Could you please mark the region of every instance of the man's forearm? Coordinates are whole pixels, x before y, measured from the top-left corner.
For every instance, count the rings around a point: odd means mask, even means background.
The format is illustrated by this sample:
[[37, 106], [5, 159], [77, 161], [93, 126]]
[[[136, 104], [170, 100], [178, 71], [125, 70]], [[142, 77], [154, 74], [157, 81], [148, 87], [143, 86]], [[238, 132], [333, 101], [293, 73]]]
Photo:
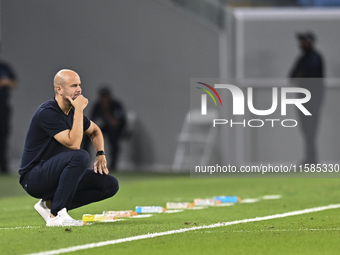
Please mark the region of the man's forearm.
[[71, 143], [75, 149], [79, 149], [82, 141], [83, 135], [83, 111], [82, 109], [78, 109], [76, 108], [74, 113], [74, 117], [73, 124], [72, 128], [69, 133], [69, 138]]
[[99, 151], [104, 151], [104, 140], [103, 135], [99, 127], [97, 126], [93, 133], [92, 133], [91, 137], [90, 137], [94, 147], [97, 153]]

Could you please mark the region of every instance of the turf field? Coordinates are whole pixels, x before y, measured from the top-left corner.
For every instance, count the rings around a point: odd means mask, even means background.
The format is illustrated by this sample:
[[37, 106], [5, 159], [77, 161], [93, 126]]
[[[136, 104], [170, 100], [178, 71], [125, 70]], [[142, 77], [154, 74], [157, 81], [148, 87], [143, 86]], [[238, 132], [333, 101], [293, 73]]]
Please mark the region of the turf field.
[[[60, 227], [48, 228], [44, 226], [44, 222], [32, 207], [37, 200], [26, 195], [19, 185], [16, 177], [0, 177], [0, 254], [28, 254], [54, 250], [81, 245], [119, 239], [124, 240], [120, 243], [80, 250], [62, 254], [221, 254], [339, 254], [340, 246], [340, 209], [332, 209], [280, 218], [241, 223], [225, 226], [204, 228], [200, 227], [217, 223], [249, 219], [340, 203], [340, 179], [190, 179], [189, 175], [131, 173], [116, 175], [120, 183], [120, 190], [114, 198], [70, 211], [71, 216], [79, 220], [84, 213], [101, 213], [105, 210], [131, 210], [137, 205], [160, 205], [165, 206], [166, 202], [193, 201], [194, 198], [207, 198], [217, 195], [236, 195], [242, 198], [257, 198], [266, 195], [282, 195], [281, 199], [263, 200], [253, 203], [240, 203], [226, 207], [212, 207], [200, 210], [186, 210], [182, 212], [158, 214], [148, 218], [137, 218], [107, 223], [97, 223], [81, 227]], [[148, 234], [166, 232], [168, 235], [129, 241], [125, 238]], [[182, 233], [172, 233], [166, 231], [190, 228], [192, 230]]]

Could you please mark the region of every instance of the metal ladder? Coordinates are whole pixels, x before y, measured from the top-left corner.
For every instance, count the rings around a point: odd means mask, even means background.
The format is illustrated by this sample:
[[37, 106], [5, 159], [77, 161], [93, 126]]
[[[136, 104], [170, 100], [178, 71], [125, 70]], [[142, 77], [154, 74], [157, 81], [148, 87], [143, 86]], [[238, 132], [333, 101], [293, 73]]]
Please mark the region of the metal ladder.
[[201, 115], [201, 111], [198, 109], [189, 111], [185, 117], [181, 132], [177, 139], [178, 143], [172, 167], [172, 170], [177, 172], [182, 171], [188, 170], [190, 167], [190, 163], [198, 163], [203, 166], [209, 163], [213, 152], [214, 146], [218, 132], [217, 127], [213, 127], [213, 119], [218, 118], [218, 112], [215, 110], [208, 110], [206, 115]]

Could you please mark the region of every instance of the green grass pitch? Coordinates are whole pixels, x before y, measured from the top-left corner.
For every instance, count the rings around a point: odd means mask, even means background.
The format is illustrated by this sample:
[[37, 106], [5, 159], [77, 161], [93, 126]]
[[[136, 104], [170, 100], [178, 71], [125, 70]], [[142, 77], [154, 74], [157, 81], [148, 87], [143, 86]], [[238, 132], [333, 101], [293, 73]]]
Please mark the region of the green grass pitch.
[[[101, 213], [105, 210], [132, 210], [138, 205], [158, 205], [165, 206], [166, 202], [191, 202], [195, 198], [207, 198], [217, 195], [235, 195], [243, 198], [256, 198], [265, 195], [282, 194], [282, 199], [272, 200], [261, 200], [255, 203], [239, 203], [229, 207], [212, 207], [200, 210], [186, 210], [180, 213], [156, 214], [149, 218], [138, 218], [108, 223], [97, 223], [81, 227], [58, 227], [48, 228], [32, 206], [38, 200], [30, 197], [19, 185], [17, 177], [0, 176], [0, 254], [27, 254], [52, 250], [79, 245], [123, 238], [152, 233], [252, 218], [340, 203], [340, 179], [293, 179], [289, 178], [273, 179], [191, 179], [189, 175], [130, 173], [120, 173], [116, 175], [120, 183], [120, 189], [116, 196], [110, 199], [70, 211], [72, 217], [79, 219], [86, 213]], [[331, 209], [323, 211], [276, 219], [245, 223], [208, 229], [193, 230], [188, 232], [116, 244], [72, 252], [66, 254], [235, 254], [339, 254], [340, 246], [340, 209]], [[30, 226], [33, 228], [19, 228]]]

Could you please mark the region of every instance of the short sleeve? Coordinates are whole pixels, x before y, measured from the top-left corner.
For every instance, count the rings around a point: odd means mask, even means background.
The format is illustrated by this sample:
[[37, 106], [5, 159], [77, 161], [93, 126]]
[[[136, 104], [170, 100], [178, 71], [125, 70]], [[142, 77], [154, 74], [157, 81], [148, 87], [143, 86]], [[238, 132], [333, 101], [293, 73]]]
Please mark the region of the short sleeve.
[[39, 116], [39, 124], [42, 129], [51, 137], [53, 137], [57, 134], [65, 130], [69, 129], [59, 113], [55, 110], [50, 108], [47, 108], [42, 110]]
[[89, 128], [91, 123], [89, 119], [89, 118], [84, 115], [83, 121], [84, 131], [85, 131]]

